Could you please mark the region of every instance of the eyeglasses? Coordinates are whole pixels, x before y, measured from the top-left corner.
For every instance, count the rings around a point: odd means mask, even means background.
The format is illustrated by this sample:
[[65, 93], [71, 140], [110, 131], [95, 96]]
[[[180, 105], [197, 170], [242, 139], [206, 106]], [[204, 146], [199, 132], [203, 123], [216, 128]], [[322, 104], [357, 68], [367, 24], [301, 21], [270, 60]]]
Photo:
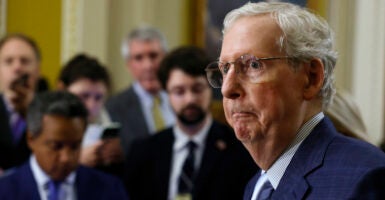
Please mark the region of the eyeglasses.
[[232, 62], [224, 62], [216, 61], [209, 64], [205, 69], [208, 81], [213, 88], [221, 88], [225, 77], [229, 71], [232, 64], [234, 64], [234, 68], [235, 72], [240, 73], [241, 79], [244, 80], [248, 80], [251, 82], [255, 82], [259, 79], [260, 73], [265, 69], [265, 65], [261, 62], [266, 60], [283, 59], [291, 58], [287, 56], [276, 57], [258, 58], [252, 55], [243, 55]]

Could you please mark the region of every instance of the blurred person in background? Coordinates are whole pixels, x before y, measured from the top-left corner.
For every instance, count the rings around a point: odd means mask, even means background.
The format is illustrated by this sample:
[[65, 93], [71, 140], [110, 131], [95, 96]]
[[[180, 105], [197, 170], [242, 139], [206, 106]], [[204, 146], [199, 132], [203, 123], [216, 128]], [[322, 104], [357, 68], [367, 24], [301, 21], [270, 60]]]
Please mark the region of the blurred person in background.
[[111, 122], [110, 118], [104, 107], [104, 104], [107, 97], [110, 86], [110, 80], [108, 72], [105, 67], [100, 64], [96, 59], [83, 54], [80, 54], [73, 57], [62, 69], [59, 76], [58, 89], [62, 89], [72, 93], [80, 98], [88, 110], [88, 125], [82, 143], [82, 149], [80, 157], [80, 163], [86, 166], [93, 167], [118, 175], [122, 172], [123, 166], [123, 153], [119, 136], [115, 134], [116, 137], [107, 137], [103, 135], [105, 131], [115, 124]]
[[167, 50], [167, 46], [165, 38], [157, 29], [150, 27], [140, 27], [131, 31], [124, 40], [122, 46], [122, 53], [128, 70], [134, 81], [127, 89], [112, 97], [108, 101], [106, 106], [113, 121], [119, 122], [121, 125], [120, 135], [125, 153], [129, 151], [131, 143], [134, 139], [144, 138], [166, 127], [170, 126], [174, 123], [175, 119], [173, 112], [169, 104], [167, 95], [162, 89], [156, 75], [161, 61]]
[[0, 85], [1, 89], [0, 102], [0, 175], [2, 170], [7, 169], [22, 163], [28, 158], [30, 151], [26, 142], [26, 119], [27, 107], [32, 100], [35, 94], [35, 89], [40, 69], [41, 56], [39, 48], [33, 39], [23, 34], [13, 34], [4, 37], [0, 41]]
[[27, 138], [28, 144], [32, 151], [31, 158], [22, 165], [7, 173], [0, 179], [0, 199], [5, 200], [22, 200], [29, 199], [36, 200], [40, 199], [57, 200], [72, 200], [76, 199], [80, 200], [84, 199], [103, 200], [111, 199], [116, 200], [126, 200], [127, 196], [121, 181], [117, 178], [87, 167], [79, 166], [78, 161], [81, 148], [81, 144], [84, 133], [87, 126], [87, 119], [88, 115], [87, 110], [79, 98], [70, 93], [62, 91], [55, 91], [38, 94], [29, 106], [27, 115], [28, 131]]

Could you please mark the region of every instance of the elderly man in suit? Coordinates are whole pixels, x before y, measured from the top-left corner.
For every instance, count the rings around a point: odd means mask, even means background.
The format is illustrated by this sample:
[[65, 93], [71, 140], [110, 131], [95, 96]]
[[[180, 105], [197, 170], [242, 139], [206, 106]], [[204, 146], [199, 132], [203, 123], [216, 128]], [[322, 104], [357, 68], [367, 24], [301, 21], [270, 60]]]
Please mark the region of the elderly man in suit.
[[173, 51], [163, 59], [158, 75], [162, 85], [168, 93], [171, 105], [177, 116], [177, 121], [175, 125], [158, 133], [143, 141], [135, 142], [128, 156], [127, 187], [132, 199], [223, 199], [240, 199], [247, 181], [256, 171], [257, 167], [239, 141], [237, 141], [231, 129], [213, 120], [209, 110], [210, 103], [212, 99], [212, 92], [206, 79], [204, 69], [209, 61], [203, 50], [195, 47], [182, 47]]
[[385, 155], [375, 147], [365, 142], [346, 137], [337, 132], [330, 120], [322, 113], [330, 102], [334, 93], [333, 82], [333, 71], [336, 61], [336, 53], [333, 49], [332, 31], [324, 20], [304, 9], [288, 3], [262, 3], [249, 3], [228, 13], [224, 21], [224, 36], [219, 61], [211, 64], [206, 69], [209, 81], [215, 87], [221, 88], [226, 118], [235, 131], [236, 136], [244, 145], [261, 169], [251, 180], [246, 188], [244, 199], [346, 199], [355, 197], [355, 187], [372, 171], [385, 165]]
[[35, 88], [39, 74], [40, 63], [41, 57], [39, 49], [36, 43], [30, 38], [24, 35], [18, 34], [13, 34], [5, 37], [0, 40], [0, 85], [1, 89], [0, 102], [0, 171], [13, 167], [22, 163], [29, 157], [30, 151], [25, 141], [26, 131], [26, 123], [25, 118], [27, 111], [28, 104], [32, 101], [35, 93]]
[[0, 199], [5, 200], [20, 200], [29, 199], [36, 200], [43, 199], [54, 200], [111, 199], [122, 200], [127, 199], [123, 184], [116, 178], [98, 171], [77, 165], [83, 136], [87, 123], [87, 111], [80, 99], [70, 93], [64, 92], [49, 92], [36, 96], [29, 107], [27, 117], [28, 129], [27, 142], [33, 153], [29, 160], [21, 166], [5, 174], [0, 180]]
[[131, 86], [127, 89], [112, 97], [107, 101], [106, 106], [113, 121], [120, 122], [121, 126], [120, 135], [125, 154], [129, 151], [131, 143], [134, 139], [147, 137], [155, 132], [160, 130], [173, 124], [175, 120], [174, 115], [168, 101], [167, 95], [162, 89], [156, 75], [159, 67], [159, 64], [167, 50], [167, 46], [165, 38], [157, 29], [150, 27], [140, 27], [130, 32], [127, 37], [123, 42], [122, 47], [122, 53], [126, 62], [126, 66], [134, 80]]

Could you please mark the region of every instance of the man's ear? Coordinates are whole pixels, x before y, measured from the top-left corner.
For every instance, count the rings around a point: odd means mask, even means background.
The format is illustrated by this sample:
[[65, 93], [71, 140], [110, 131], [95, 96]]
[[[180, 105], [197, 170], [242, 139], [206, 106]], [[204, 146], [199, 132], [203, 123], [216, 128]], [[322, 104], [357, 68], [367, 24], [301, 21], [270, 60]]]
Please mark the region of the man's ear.
[[322, 88], [324, 80], [324, 66], [322, 62], [319, 58], [315, 58], [305, 65], [306, 69], [305, 69], [307, 77], [307, 84], [305, 85], [304, 92], [304, 99], [309, 100], [313, 99], [318, 96], [318, 94]]
[[28, 129], [26, 136], [27, 143], [30, 149], [33, 149], [34, 143], [34, 139], [35, 139], [30, 131]]

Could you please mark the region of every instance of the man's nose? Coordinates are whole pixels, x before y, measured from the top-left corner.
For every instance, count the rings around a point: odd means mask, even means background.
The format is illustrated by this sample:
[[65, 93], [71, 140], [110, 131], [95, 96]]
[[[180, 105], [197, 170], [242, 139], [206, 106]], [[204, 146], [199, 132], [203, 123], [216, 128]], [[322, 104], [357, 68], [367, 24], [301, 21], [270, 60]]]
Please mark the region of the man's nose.
[[237, 75], [239, 75], [234, 68], [230, 70], [223, 79], [223, 81], [221, 89], [222, 94], [225, 98], [234, 99], [239, 97], [240, 95], [241, 97], [241, 93], [240, 84]]
[[61, 150], [60, 153], [60, 162], [63, 163], [70, 163], [74, 157], [74, 152], [69, 148], [65, 148]]

